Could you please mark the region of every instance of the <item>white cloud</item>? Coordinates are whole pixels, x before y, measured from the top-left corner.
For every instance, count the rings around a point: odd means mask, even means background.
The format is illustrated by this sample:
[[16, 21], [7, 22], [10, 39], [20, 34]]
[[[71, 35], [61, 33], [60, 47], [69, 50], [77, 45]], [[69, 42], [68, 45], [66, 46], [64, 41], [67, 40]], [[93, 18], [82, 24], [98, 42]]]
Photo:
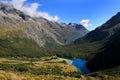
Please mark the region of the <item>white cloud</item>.
[[81, 19], [81, 23], [80, 21], [81, 25], [83, 25], [85, 27], [89, 27], [93, 25], [91, 24], [89, 19], [83, 19], [82, 21]]
[[58, 21], [59, 19], [59, 17], [57, 16], [51, 16], [46, 12], [40, 12], [36, 14], [39, 16], [45, 16], [43, 17], [51, 21]]
[[52, 16], [50, 15], [46, 12], [42, 12], [38, 11], [38, 9], [40, 6], [40, 4], [38, 3], [31, 3], [30, 5], [30, 2], [28, 6], [26, 2], [28, 0], [10, 0], [12, 1], [7, 1], [10, 2], [16, 9], [20, 10], [26, 14], [32, 17], [42, 17], [47, 19], [51, 21], [58, 21], [59, 20], [58, 16]]

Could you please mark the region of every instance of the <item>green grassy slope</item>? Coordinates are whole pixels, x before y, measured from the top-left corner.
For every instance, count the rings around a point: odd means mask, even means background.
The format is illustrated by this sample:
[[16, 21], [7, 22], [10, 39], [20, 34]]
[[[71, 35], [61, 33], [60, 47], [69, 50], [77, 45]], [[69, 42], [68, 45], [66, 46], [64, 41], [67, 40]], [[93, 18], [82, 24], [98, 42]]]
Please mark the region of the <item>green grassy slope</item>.
[[[43, 55], [41, 51], [40, 52], [40, 47], [38, 46], [36, 42], [26, 37], [26, 36], [21, 30], [15, 29], [2, 29], [1, 27], [0, 32], [0, 56], [3, 57], [15, 57], [20, 56], [24, 57], [22, 56], [32, 57], [36, 57], [36, 56], [38, 57]], [[45, 53], [44, 54], [45, 56]]]

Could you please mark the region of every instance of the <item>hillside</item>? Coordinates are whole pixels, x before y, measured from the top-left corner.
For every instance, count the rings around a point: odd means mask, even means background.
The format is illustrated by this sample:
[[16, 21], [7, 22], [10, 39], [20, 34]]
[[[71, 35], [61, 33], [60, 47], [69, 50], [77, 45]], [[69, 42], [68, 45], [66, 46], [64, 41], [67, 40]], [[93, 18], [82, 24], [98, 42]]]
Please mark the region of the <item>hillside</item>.
[[102, 70], [113, 68], [120, 66], [120, 61], [119, 63], [120, 59], [119, 61], [120, 53], [120, 30], [112, 36], [111, 37], [109, 40], [103, 48], [103, 50], [95, 55], [95, 57], [94, 57], [89, 61], [88, 61], [87, 65], [88, 67], [91, 71]]
[[120, 28], [120, 12], [118, 12], [118, 13], [105, 23], [94, 30], [88, 33], [88, 34], [81, 38], [74, 41], [74, 43], [68, 46], [70, 49], [74, 48], [74, 52], [75, 51], [78, 56], [79, 54], [79, 58], [84, 58], [88, 60], [92, 58], [92, 56], [93, 58], [95, 54], [100, 52], [105, 48], [103, 48], [113, 36], [119, 32]]
[[55, 46], [55, 47], [57, 46], [69, 44], [75, 40], [83, 36], [88, 33], [88, 30], [83, 27], [82, 25], [73, 23], [66, 24], [64, 23], [60, 23], [48, 21], [48, 20], [41, 17], [37, 18], [38, 17], [31, 17], [16, 9], [11, 5], [10, 4], [6, 4], [0, 3], [0, 55], [24, 55], [35, 54], [40, 56], [39, 54], [43, 55], [47, 55], [44, 52], [46, 51], [41, 49], [46, 48], [47, 48]]
[[[120, 12], [118, 12], [118, 13], [105, 23], [94, 30], [90, 32], [82, 38], [81, 38], [77, 40], [73, 43], [69, 45], [61, 47], [61, 48], [55, 50], [57, 51], [53, 51], [53, 53], [57, 52], [62, 54], [58, 54], [58, 56], [65, 57], [77, 58], [86, 59], [88, 61], [87, 65], [90, 70], [93, 71], [102, 70], [118, 67], [120, 66], [119, 59], [120, 55], [119, 52], [120, 46], [119, 48], [120, 42], [119, 43], [120, 36], [119, 38], [120, 34]], [[119, 73], [119, 67], [118, 69], [118, 75]]]
[[86, 34], [88, 35], [83, 38], [86, 39], [92, 42], [96, 41], [100, 41], [108, 38], [115, 34], [115, 33], [119, 31], [120, 28], [119, 24], [120, 26], [119, 22], [120, 24], [120, 12], [118, 12], [118, 13], [105, 23], [99, 27], [92, 31], [88, 34]]
[[[84, 37], [77, 40], [72, 44], [68, 46], [65, 47], [63, 52], [65, 51], [69, 51], [67, 52], [71, 54], [66, 55], [69, 56], [70, 56], [74, 58], [82, 58], [87, 60], [88, 62], [87, 61], [87, 66], [88, 68], [91, 72], [95, 72], [95, 74], [93, 73], [93, 75], [94, 77], [100, 75], [106, 75], [119, 76], [120, 74], [120, 58], [119, 60], [120, 54], [120, 12], [118, 12], [118, 13], [105, 23], [94, 30], [90, 32], [85, 36]], [[71, 53], [70, 52], [71, 50]]]
[[[88, 60], [87, 67], [88, 65], [89, 70], [94, 71], [103, 70], [113, 68], [120, 66], [119, 58], [120, 56], [120, 50], [119, 52], [120, 46], [119, 47], [120, 43], [120, 39], [119, 41], [120, 37], [120, 12], [118, 12], [118, 13], [105, 23], [99, 27], [94, 30], [90, 32], [85, 36], [82, 38], [75, 41], [74, 44], [71, 45], [71, 47], [75, 45], [76, 46], [80, 48], [77, 50], [76, 48], [76, 51], [80, 51], [79, 52], [80, 58], [82, 58], [82, 54], [86, 57], [83, 57]], [[118, 72], [119, 74], [119, 70], [118, 68]], [[81, 53], [82, 52], [83, 52], [85, 53]]]
[[73, 23], [67, 24], [62, 23], [52, 22], [40, 17], [40, 18], [35, 17], [31, 17], [27, 15], [26, 15], [22, 12], [12, 7], [12, 5], [4, 4], [1, 3], [0, 6], [0, 28], [3, 29], [1, 28], [7, 29], [5, 28], [10, 29], [8, 28], [12, 29], [16, 29], [15, 28], [19, 29], [25, 34], [27, 38], [34, 40], [39, 46], [52, 45], [64, 45], [70, 43], [75, 40], [83, 36], [87, 33], [88, 33], [88, 30], [83, 27], [82, 25]]

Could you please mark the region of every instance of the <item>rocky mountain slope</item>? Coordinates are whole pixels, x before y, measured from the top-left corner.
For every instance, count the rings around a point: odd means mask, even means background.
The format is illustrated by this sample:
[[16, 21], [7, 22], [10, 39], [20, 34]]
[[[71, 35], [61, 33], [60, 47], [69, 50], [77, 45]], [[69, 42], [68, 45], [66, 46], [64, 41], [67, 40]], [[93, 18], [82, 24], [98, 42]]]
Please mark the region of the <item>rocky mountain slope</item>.
[[41, 47], [47, 46], [62, 45], [68, 44], [81, 37], [88, 33], [88, 30], [83, 27], [82, 25], [78, 24], [71, 23], [69, 24], [62, 23], [52, 22], [40, 17], [41, 18], [31, 17], [29, 16], [24, 14], [24, 13], [18, 10], [17, 10], [11, 5], [0, 3], [0, 28], [1, 32], [0, 36], [1, 38], [6, 37], [13, 37], [26, 38], [30, 39], [34, 41]]

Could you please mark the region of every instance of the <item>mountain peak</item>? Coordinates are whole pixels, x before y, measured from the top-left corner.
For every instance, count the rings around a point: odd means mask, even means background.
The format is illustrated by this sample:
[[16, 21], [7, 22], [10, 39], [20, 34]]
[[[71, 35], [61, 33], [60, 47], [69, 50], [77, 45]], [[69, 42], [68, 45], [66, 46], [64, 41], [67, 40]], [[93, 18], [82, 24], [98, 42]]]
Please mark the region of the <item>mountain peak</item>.
[[[9, 16], [7, 15], [12, 16], [13, 16], [17, 15], [23, 19], [23, 20], [27, 20], [31, 17], [27, 15], [22, 12], [21, 11], [14, 8], [13, 5], [6, 3], [0, 3], [0, 11], [1, 11], [0, 15], [2, 15], [6, 16], [4, 15]], [[13, 15], [8, 15], [11, 14]]]
[[0, 3], [0, 9], [3, 10], [9, 11], [10, 10], [14, 9], [14, 8], [11, 4], [5, 3]]
[[118, 12], [117, 15], [120, 15], [120, 12]]
[[0, 11], [1, 11], [6, 14], [10, 13], [14, 14], [18, 13], [17, 14], [21, 11], [15, 9], [11, 4], [5, 3], [0, 3]]
[[120, 12], [117, 13], [117, 14], [110, 19], [105, 23], [99, 27], [94, 30], [90, 32], [84, 37], [81, 39], [76, 40], [75, 42], [77, 42], [77, 43], [81, 41], [83, 38], [83, 40], [87, 40], [91, 42], [97, 41], [101, 41], [102, 40], [110, 37], [120, 30]]
[[120, 12], [119, 12], [114, 16], [101, 26], [97, 28], [100, 29], [108, 29], [115, 26], [116, 24], [120, 23]]

